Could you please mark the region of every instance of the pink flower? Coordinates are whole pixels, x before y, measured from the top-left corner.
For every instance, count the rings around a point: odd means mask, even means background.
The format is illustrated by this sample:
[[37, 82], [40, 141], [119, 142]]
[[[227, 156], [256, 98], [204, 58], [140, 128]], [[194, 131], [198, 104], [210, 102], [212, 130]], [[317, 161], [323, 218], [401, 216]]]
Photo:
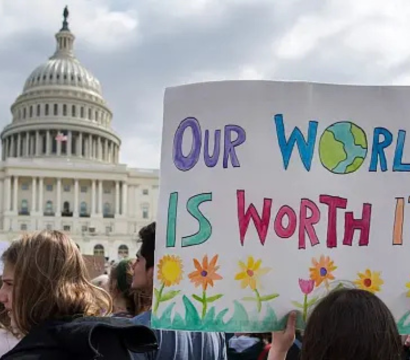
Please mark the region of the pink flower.
[[313, 280], [307, 280], [299, 279], [299, 285], [301, 290], [305, 295], [309, 295], [313, 290], [314, 289], [315, 281]]

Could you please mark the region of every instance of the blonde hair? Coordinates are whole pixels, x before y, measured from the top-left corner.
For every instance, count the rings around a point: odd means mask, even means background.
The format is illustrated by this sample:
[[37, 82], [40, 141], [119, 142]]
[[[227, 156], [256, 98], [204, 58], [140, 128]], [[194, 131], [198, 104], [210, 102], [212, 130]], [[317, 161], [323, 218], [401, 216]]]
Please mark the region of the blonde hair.
[[4, 253], [2, 257], [5, 266], [10, 266], [14, 268], [13, 302], [12, 312], [14, 321], [19, 331], [23, 334], [27, 334], [32, 327], [46, 320], [77, 316], [99, 316], [110, 313], [112, 309], [112, 302], [108, 293], [92, 284], [88, 279], [88, 272], [82, 256], [75, 243], [64, 233], [57, 231], [44, 231], [25, 235], [15, 241]]

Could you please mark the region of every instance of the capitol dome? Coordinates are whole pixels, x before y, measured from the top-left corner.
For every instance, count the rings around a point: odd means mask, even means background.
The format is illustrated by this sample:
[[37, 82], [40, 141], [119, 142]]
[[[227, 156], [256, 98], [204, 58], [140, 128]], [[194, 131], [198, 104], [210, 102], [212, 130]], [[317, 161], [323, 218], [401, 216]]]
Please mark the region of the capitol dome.
[[80, 160], [97, 161], [114, 164], [118, 163], [121, 140], [111, 127], [112, 113], [103, 97], [101, 86], [97, 78], [81, 64], [74, 54], [74, 43], [75, 37], [68, 27], [68, 12], [66, 8], [62, 29], [55, 35], [56, 41], [56, 49], [53, 55], [47, 61], [36, 68], [29, 76], [24, 85], [23, 91], [11, 107], [13, 119], [11, 124], [5, 127], [1, 135], [3, 149], [2, 158], [39, 157], [57, 158], [64, 157], [74, 160]]

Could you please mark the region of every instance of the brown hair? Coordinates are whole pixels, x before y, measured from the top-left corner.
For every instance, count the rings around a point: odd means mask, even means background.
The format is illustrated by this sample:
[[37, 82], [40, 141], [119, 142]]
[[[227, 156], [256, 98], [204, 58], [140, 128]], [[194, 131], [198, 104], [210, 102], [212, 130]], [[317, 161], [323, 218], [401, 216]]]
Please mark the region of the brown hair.
[[378, 297], [367, 291], [355, 289], [334, 290], [320, 302], [312, 312], [308, 321], [303, 339], [303, 344], [301, 356], [301, 360], [345, 360], [349, 359], [372, 360], [399, 360], [402, 351], [401, 342], [394, 318], [388, 308]]
[[77, 316], [99, 316], [110, 313], [112, 308], [111, 298], [105, 291], [91, 284], [88, 280], [87, 269], [81, 254], [73, 240], [63, 233], [58, 231], [44, 231], [25, 235], [13, 242], [9, 248], [3, 253], [2, 259], [6, 266], [14, 267], [13, 306], [13, 318], [18, 329], [23, 334], [27, 334], [32, 327], [46, 320]]
[[141, 290], [131, 289], [133, 278], [133, 262], [131, 259], [127, 259], [115, 264], [111, 268], [109, 285], [111, 294], [113, 297], [116, 292], [125, 300], [126, 309], [129, 314], [135, 316], [150, 309], [151, 305], [151, 296], [145, 295]]

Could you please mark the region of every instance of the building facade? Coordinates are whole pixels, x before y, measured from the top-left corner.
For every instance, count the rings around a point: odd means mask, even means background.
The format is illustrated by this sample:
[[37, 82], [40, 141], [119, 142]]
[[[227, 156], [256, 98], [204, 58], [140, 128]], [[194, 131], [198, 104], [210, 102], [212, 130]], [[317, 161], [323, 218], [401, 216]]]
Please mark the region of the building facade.
[[113, 115], [104, 99], [99, 81], [74, 56], [74, 38], [65, 17], [62, 28], [56, 35], [57, 49], [49, 60], [35, 69], [27, 79], [22, 93], [11, 106], [12, 122], [2, 130], [2, 161], [0, 167], [0, 240], [12, 240], [22, 232], [49, 229], [63, 230], [71, 236], [85, 255], [103, 255], [112, 259], [135, 254], [138, 248], [137, 235], [140, 228], [155, 219], [158, 195], [159, 171], [130, 168], [118, 162], [122, 139], [111, 128]]

